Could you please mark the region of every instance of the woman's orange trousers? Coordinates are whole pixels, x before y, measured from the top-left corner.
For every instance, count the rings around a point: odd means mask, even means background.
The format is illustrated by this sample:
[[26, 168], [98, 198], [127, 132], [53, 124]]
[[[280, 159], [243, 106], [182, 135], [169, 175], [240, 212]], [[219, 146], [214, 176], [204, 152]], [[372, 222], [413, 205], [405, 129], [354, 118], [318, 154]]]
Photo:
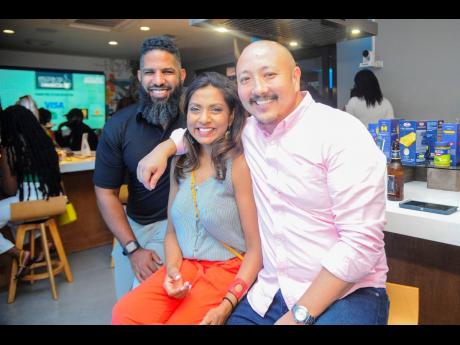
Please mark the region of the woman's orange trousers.
[[169, 297], [163, 287], [166, 272], [165, 267], [161, 268], [136, 288], [128, 293], [115, 304], [112, 314], [112, 324], [172, 324], [176, 325], [183, 324], [199, 324], [210, 309], [219, 305], [226, 293], [229, 286], [233, 281], [241, 265], [241, 259], [236, 258], [226, 261], [205, 261], [184, 259], [180, 271], [184, 282], [189, 281], [193, 286], [184, 299], [178, 299]]

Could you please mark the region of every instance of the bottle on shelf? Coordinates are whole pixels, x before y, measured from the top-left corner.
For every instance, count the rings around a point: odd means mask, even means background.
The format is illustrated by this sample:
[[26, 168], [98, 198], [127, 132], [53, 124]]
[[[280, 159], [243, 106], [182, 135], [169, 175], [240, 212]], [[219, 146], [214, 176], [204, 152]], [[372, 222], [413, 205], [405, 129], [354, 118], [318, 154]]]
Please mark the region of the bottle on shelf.
[[395, 201], [399, 201], [403, 200], [404, 196], [404, 169], [401, 163], [401, 158], [400, 153], [399, 142], [395, 141], [392, 146], [391, 155], [391, 160], [387, 167], [388, 182], [387, 183], [387, 196], [388, 200]]

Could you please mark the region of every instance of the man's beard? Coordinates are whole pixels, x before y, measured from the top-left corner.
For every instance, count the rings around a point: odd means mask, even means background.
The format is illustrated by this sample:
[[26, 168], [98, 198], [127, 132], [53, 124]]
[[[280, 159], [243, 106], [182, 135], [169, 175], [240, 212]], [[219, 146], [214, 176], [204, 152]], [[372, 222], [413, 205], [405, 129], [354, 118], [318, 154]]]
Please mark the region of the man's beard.
[[182, 95], [182, 84], [179, 84], [166, 99], [157, 99], [149, 95], [142, 85], [140, 85], [139, 94], [139, 100], [141, 104], [141, 117], [145, 119], [149, 124], [156, 125], [160, 125], [164, 128], [178, 117], [180, 112], [179, 108], [181, 93]]

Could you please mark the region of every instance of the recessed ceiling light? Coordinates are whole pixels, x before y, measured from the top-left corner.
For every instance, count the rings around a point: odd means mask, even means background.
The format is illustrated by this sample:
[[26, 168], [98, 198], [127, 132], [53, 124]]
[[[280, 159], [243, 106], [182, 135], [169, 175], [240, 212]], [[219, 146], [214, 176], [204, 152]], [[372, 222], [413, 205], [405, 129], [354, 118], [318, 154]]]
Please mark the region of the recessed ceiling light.
[[140, 29], [142, 31], [149, 31], [150, 29], [150, 27], [146, 26], [141, 26]]
[[294, 41], [292, 41], [288, 44], [292, 47], [297, 47], [298, 46], [298, 42]]
[[352, 29], [351, 32], [353, 35], [357, 35], [357, 34], [361, 33], [360, 29], [354, 28], [356, 29]]
[[16, 32], [13, 30], [9, 29], [5, 29], [4, 28], [3, 33], [8, 34], [13, 34]]
[[110, 45], [114, 45], [112, 46], [118, 45], [118, 42], [116, 41], [109, 41], [108, 44]]
[[228, 32], [229, 30], [224, 27], [217, 27], [215, 30], [222, 33]]

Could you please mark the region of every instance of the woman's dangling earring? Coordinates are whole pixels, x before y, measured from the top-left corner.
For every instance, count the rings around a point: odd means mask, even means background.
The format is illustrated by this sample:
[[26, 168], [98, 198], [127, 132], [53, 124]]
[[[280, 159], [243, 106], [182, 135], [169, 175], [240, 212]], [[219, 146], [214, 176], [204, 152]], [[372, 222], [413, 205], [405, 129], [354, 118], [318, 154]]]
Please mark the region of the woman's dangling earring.
[[195, 141], [193, 137], [188, 130], [188, 128], [185, 133], [185, 136], [189, 142], [192, 146], [194, 145]]
[[230, 140], [231, 135], [230, 128], [231, 127], [229, 127], [226, 132], [225, 135], [225, 140]]

